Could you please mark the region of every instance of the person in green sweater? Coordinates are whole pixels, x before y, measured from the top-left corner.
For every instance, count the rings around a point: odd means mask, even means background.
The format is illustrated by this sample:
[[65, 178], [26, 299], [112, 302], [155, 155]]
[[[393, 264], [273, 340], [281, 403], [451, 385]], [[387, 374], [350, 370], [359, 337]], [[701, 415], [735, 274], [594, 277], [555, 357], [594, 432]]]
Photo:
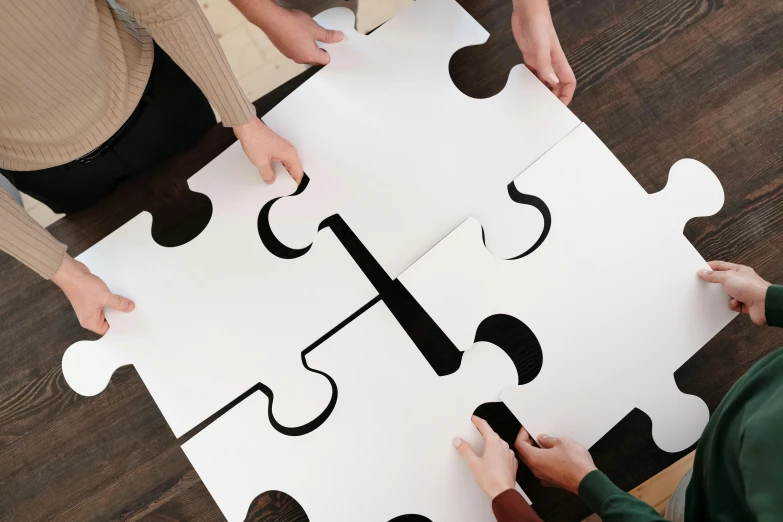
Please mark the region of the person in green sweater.
[[[521, 459], [544, 484], [561, 488], [576, 494], [606, 522], [650, 522], [668, 520], [675, 522], [738, 522], [749, 521], [770, 522], [783, 520], [783, 348], [779, 348], [758, 362], [734, 384], [712, 415], [698, 443], [693, 469], [683, 480], [671, 500], [663, 518], [649, 505], [618, 488], [607, 476], [597, 469], [587, 449], [567, 437], [539, 436], [537, 447], [525, 429], [521, 430], [515, 442], [515, 448]], [[720, 261], [709, 262], [711, 270], [700, 270], [698, 276], [704, 281], [722, 285], [730, 297], [729, 308], [746, 315], [756, 324], [783, 327], [783, 286], [770, 284], [748, 267]], [[458, 448], [481, 486], [493, 500], [493, 508], [501, 501], [509, 505], [516, 494], [513, 482], [516, 460], [503, 458], [477, 458], [459, 443]], [[499, 522], [516, 522], [529, 519], [514, 515], [502, 515], [495, 509]]]
[[[783, 520], [783, 444], [780, 437], [783, 432], [783, 349], [778, 349], [757, 363], [735, 383], [713, 414], [699, 441], [690, 481], [680, 510], [666, 510], [672, 520], [737, 522], [753, 520], [767, 522]], [[523, 428], [518, 437], [515, 446], [523, 461], [540, 480], [575, 493], [605, 521], [643, 522], [664, 520], [653, 508], [615, 486], [606, 475], [597, 470], [588, 451], [573, 440], [542, 435], [539, 439], [540, 449], [534, 446], [530, 437]], [[750, 316], [755, 324], [783, 327], [783, 286], [771, 285], [748, 267], [719, 261], [709, 263], [712, 270], [700, 270], [699, 277], [708, 282], [722, 285], [730, 297], [729, 308]]]

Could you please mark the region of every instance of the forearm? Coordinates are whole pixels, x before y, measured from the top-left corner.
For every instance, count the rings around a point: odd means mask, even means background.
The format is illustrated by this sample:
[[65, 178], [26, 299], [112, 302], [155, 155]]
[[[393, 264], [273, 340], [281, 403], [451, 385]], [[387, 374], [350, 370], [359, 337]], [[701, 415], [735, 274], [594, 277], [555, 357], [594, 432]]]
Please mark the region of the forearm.
[[497, 522], [542, 522], [529, 504], [525, 500], [519, 492], [514, 489], [509, 489], [494, 498], [492, 502], [492, 509]]
[[623, 491], [615, 485], [601, 471], [592, 471], [580, 483], [578, 492], [581, 499], [600, 517], [603, 522], [659, 522], [664, 520], [651, 506]]
[[220, 115], [225, 126], [236, 126], [248, 123], [255, 117], [255, 110], [252, 104], [243, 93], [210, 26], [196, 0], [118, 0], [141, 25], [145, 27], [156, 41], [199, 87], [216, 110]]
[[549, 5], [548, 0], [512, 0], [512, 6], [515, 11], [522, 11], [541, 10], [545, 11], [549, 14]]
[[29, 216], [21, 206], [4, 190], [0, 187], [0, 250], [9, 254], [20, 261], [46, 279], [50, 279], [61, 265], [66, 246], [59, 242]]
[[272, 18], [275, 10], [283, 8], [275, 4], [274, 0], [230, 0], [233, 5], [244, 15], [247, 20], [265, 31], [265, 28]]

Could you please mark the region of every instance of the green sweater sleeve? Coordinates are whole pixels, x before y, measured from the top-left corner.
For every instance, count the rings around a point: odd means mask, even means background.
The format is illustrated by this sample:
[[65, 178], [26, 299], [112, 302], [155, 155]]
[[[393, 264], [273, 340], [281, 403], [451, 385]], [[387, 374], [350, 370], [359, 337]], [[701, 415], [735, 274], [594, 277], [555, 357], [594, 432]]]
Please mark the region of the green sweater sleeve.
[[605, 522], [659, 522], [664, 520], [652, 507], [617, 487], [603, 472], [595, 470], [589, 473], [581, 482], [578, 489], [579, 497]]
[[[740, 463], [746, 503], [758, 522], [779, 522], [783, 509], [783, 497], [780, 489], [783, 484], [783, 452], [780, 451], [779, 432], [772, 433], [765, 427], [746, 431], [740, 455]], [[767, 425], [781, 424], [780, 419], [767, 419]]]
[[769, 326], [779, 327], [783, 327], [783, 285], [771, 285], [767, 291], [765, 301], [765, 313], [767, 322]]
[[780, 436], [783, 431], [783, 378], [780, 372], [780, 364], [776, 368], [770, 365], [754, 374], [755, 379], [745, 384], [754, 391], [750, 400], [753, 407], [746, 412], [744, 425], [739, 433], [739, 467], [741, 475], [739, 483], [744, 490], [744, 498], [747, 508], [753, 515], [753, 519], [759, 522], [780, 522], [783, 510], [783, 453]]

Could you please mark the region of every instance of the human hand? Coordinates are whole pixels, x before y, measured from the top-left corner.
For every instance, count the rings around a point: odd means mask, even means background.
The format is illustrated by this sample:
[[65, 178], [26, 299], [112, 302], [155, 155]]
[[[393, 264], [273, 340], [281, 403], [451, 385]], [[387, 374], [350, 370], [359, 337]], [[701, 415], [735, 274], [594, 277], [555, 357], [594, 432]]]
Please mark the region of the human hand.
[[51, 279], [58, 286], [62, 289], [72, 306], [82, 327], [102, 335], [108, 331], [109, 325], [104, 316], [103, 308], [106, 307], [125, 312], [132, 312], [135, 308], [134, 302], [124, 297], [112, 293], [104, 282], [99, 278], [91, 273], [87, 266], [65, 254], [61, 266]]
[[274, 183], [275, 176], [271, 161], [280, 161], [298, 185], [303, 177], [303, 170], [296, 151], [292, 144], [267, 127], [260, 119], [256, 117], [245, 125], [237, 126], [232, 129], [239, 140], [246, 155], [259, 171], [262, 178], [268, 184]]
[[765, 306], [766, 292], [771, 283], [764, 280], [750, 267], [721, 261], [712, 261], [708, 263], [712, 271], [702, 269], [698, 271], [698, 277], [707, 282], [721, 284], [730, 297], [729, 308], [734, 311], [749, 315], [753, 323], [757, 325], [766, 325]]
[[[341, 31], [327, 30], [314, 21], [307, 13], [297, 10], [290, 10], [282, 7], [270, 0], [262, 1], [254, 0], [261, 10], [258, 16], [246, 15], [250, 20], [261, 28], [273, 44], [283, 55], [299, 64], [322, 65], [328, 64], [330, 60], [328, 53], [317, 46], [316, 41], [327, 43], [336, 43], [342, 41], [344, 36]], [[240, 0], [234, 0], [235, 4], [239, 4]]]
[[511, 24], [514, 37], [522, 53], [525, 65], [567, 106], [572, 100], [576, 86], [576, 79], [563, 51], [554, 28], [547, 0], [514, 0]]
[[490, 499], [494, 499], [498, 495], [506, 490], [515, 488], [518, 463], [513, 451], [509, 447], [509, 445], [498, 436], [485, 420], [473, 415], [471, 420], [483, 436], [484, 442], [484, 451], [481, 457], [476, 455], [469, 443], [458, 437], [453, 440], [455, 446], [472, 473], [477, 483]]
[[532, 439], [527, 431], [522, 427], [515, 442], [515, 447], [523, 461], [533, 473], [546, 486], [554, 486], [578, 494], [578, 486], [587, 474], [597, 469], [587, 449], [571, 439], [565, 437], [557, 438], [542, 434], [539, 438], [540, 448], [535, 447]]

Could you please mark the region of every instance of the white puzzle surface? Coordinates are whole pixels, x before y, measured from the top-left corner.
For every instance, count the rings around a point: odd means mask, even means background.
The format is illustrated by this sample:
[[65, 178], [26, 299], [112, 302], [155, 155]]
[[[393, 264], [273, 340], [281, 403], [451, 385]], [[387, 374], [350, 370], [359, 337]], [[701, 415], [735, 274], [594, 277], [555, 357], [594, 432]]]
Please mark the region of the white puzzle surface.
[[375, 290], [330, 230], [322, 231], [310, 252], [297, 259], [280, 259], [266, 250], [257, 233], [258, 214], [266, 201], [292, 193], [297, 187], [286, 173], [272, 186], [265, 185], [237, 142], [188, 181], [191, 188], [210, 197], [214, 210], [207, 228], [191, 242], [176, 248], [160, 247], [151, 237], [152, 216], [143, 212], [79, 257], [115, 291], [134, 300], [137, 308], [129, 314], [106, 310], [111, 329], [101, 340], [75, 343], [65, 353], [62, 364], [66, 381], [81, 395], [95, 395], [104, 389], [118, 366], [133, 364], [177, 437], [181, 436], [260, 381], [274, 392], [273, 415], [285, 427], [297, 427], [315, 419], [327, 407], [333, 392], [326, 378], [303, 367], [301, 352], [376, 296]]
[[323, 26], [345, 32], [344, 41], [325, 46], [332, 61], [262, 118], [269, 127], [295, 144], [310, 182], [302, 194], [276, 202], [270, 212], [269, 223], [278, 240], [292, 248], [303, 248], [313, 242], [320, 223], [329, 216], [339, 214], [391, 277], [395, 277], [471, 215], [483, 224], [488, 248], [502, 259], [518, 256], [535, 243], [543, 230], [543, 220], [536, 208], [511, 201], [506, 187], [526, 168], [578, 125], [579, 120], [521, 64], [512, 70], [504, 91], [484, 101], [467, 97], [454, 86], [447, 71], [450, 58], [459, 48], [484, 43], [489, 35], [455, 0], [418, 0], [367, 37], [354, 30], [354, 14], [346, 8], [331, 9], [316, 17]]
[[228, 521], [243, 521], [254, 497], [268, 490], [280, 490], [296, 498], [312, 522], [385, 522], [403, 514], [416, 514], [428, 517], [433, 522], [494, 522], [490, 501], [480, 489], [453, 446], [452, 438], [460, 435], [480, 453], [482, 447], [481, 436], [469, 420], [478, 405], [498, 399], [498, 391], [517, 382], [515, 366], [502, 350], [488, 343], [478, 344], [465, 355], [458, 373], [443, 377], [436, 376], [384, 303], [377, 303], [306, 356], [310, 366], [330, 374], [337, 381], [338, 397], [334, 411], [321, 427], [303, 436], [287, 437], [272, 429], [265, 418], [267, 398], [256, 392], [181, 446]]
[[540, 197], [551, 211], [551, 231], [541, 246], [529, 256], [511, 262], [494, 257], [482, 244], [480, 223], [471, 219], [459, 227], [400, 277], [402, 283], [460, 349], [470, 347], [480, 321], [499, 312], [515, 316], [529, 326], [540, 342], [544, 358], [540, 374], [531, 383], [504, 390], [502, 399], [534, 437], [541, 433], [571, 437], [589, 448], [636, 406], [652, 418], [653, 440], [664, 450], [672, 452], [688, 448], [700, 435], [710, 415], [702, 399], [679, 392], [672, 374], [736, 316], [727, 307], [728, 298], [721, 287], [701, 282], [695, 273], [707, 264], [682, 233], [688, 218], [715, 214], [723, 204], [722, 184], [708, 168], [695, 160], [681, 160], [671, 168], [666, 188], [649, 195], [584, 123], [514, 181], [520, 192]]

